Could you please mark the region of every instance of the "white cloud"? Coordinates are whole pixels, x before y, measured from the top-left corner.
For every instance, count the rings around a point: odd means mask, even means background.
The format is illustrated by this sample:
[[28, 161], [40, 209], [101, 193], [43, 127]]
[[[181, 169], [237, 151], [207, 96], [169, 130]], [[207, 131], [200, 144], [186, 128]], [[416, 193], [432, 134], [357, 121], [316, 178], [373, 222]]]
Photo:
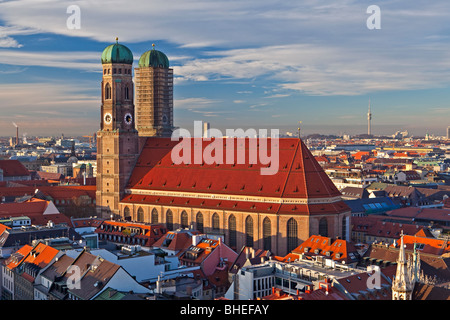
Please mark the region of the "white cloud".
[[190, 110], [197, 109], [201, 109], [209, 107], [216, 103], [220, 102], [220, 101], [212, 99], [201, 97], [195, 97], [191, 98], [183, 98], [175, 99], [174, 102], [174, 108], [177, 109], [186, 109]]
[[75, 51], [67, 52], [30, 52], [19, 50], [11, 50], [5, 49], [0, 51], [0, 64], [27, 66], [35, 66], [52, 67], [74, 69], [81, 69], [94, 72], [101, 72], [99, 65], [99, 52], [73, 52]]
[[[59, 34], [110, 42], [118, 35], [121, 42], [137, 42], [165, 40], [176, 44], [185, 49], [205, 48], [201, 58], [194, 58], [184, 55], [174, 55], [170, 60], [181, 61], [181, 66], [174, 66], [174, 83], [179, 84], [191, 81], [242, 80], [263, 78], [275, 84], [281, 89], [298, 91], [310, 95], [355, 95], [385, 90], [419, 89], [443, 86], [450, 82], [450, 42], [440, 42], [445, 35], [450, 3], [444, 0], [429, 1], [421, 0], [412, 2], [404, 0], [391, 1], [381, 0], [377, 3], [381, 8], [382, 30], [367, 30], [366, 23], [368, 5], [356, 0], [338, 0], [328, 3], [318, 0], [304, 2], [273, 0], [170, 0], [134, 0], [133, 5], [119, 0], [83, 0], [64, 2], [57, 0], [23, 0], [0, 2], [0, 17], [9, 27], [0, 27], [0, 46], [18, 48], [21, 44], [14, 39], [15, 35], [33, 34], [38, 32]], [[20, 50], [0, 51], [0, 63], [20, 65], [31, 64], [98, 71], [98, 52], [75, 53], [70, 58], [57, 52], [24, 52]], [[69, 30], [65, 22], [69, 16], [66, 12], [68, 4], [80, 6], [81, 12], [81, 30]], [[212, 46], [220, 47], [220, 51], [212, 50]]]

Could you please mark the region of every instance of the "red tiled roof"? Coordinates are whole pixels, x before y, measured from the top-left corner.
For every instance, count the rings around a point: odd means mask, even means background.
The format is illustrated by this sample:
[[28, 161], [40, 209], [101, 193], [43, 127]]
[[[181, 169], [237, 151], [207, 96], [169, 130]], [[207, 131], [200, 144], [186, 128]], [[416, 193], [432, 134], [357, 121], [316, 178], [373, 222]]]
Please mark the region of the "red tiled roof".
[[[170, 250], [177, 251], [177, 254], [181, 254], [188, 248], [192, 245], [192, 240], [191, 236], [187, 232], [183, 232], [169, 231], [162, 237], [156, 241], [153, 245], [153, 247], [160, 248], [164, 248]], [[170, 243], [165, 239], [171, 236]], [[198, 233], [198, 230], [192, 233]]]
[[44, 214], [44, 212], [48, 209], [51, 202], [49, 201], [33, 198], [27, 201], [19, 203], [6, 203], [0, 204], [0, 217], [5, 217], [5, 218], [22, 216], [26, 216], [30, 218], [33, 225], [45, 225], [50, 220], [56, 224], [65, 223], [71, 225], [70, 219], [63, 214], [57, 212], [51, 211]]
[[[338, 261], [345, 261], [348, 263], [355, 262], [359, 258], [355, 255], [357, 252], [356, 247], [351, 243], [345, 240], [341, 239], [337, 239], [332, 242], [330, 238], [317, 235], [313, 235], [302, 243], [301, 245], [292, 251], [292, 254], [318, 255], [325, 256], [329, 251], [329, 258]], [[308, 249], [306, 253], [305, 249]], [[318, 253], [315, 251], [318, 250]]]
[[[223, 164], [174, 164], [171, 158], [171, 152], [179, 142], [173, 141], [168, 138], [148, 138], [130, 178], [128, 188], [143, 190], [163, 190], [187, 192], [246, 195], [273, 197], [311, 198], [319, 198], [339, 196], [339, 192], [301, 140], [295, 139], [279, 139], [279, 168], [277, 173], [273, 175], [262, 175], [260, 169], [265, 167], [258, 158], [258, 163], [250, 164], [249, 153], [259, 154], [263, 147], [258, 145], [256, 149], [251, 146], [252, 142], [256, 140], [248, 139], [243, 140], [231, 139], [234, 146], [234, 164], [226, 164], [226, 151], [222, 158]], [[201, 144], [202, 155], [213, 140], [197, 142], [196, 139], [190, 139], [191, 149], [198, 148], [197, 143]], [[238, 148], [244, 148], [246, 164], [237, 163]], [[218, 140], [224, 145], [228, 144], [228, 138]], [[269, 155], [271, 148], [269, 141], [268, 143]]]
[[[345, 290], [351, 294], [356, 294], [361, 295], [361, 298], [365, 300], [392, 300], [391, 289], [386, 287], [383, 291], [376, 290], [369, 292], [367, 284], [370, 280], [371, 274], [364, 272], [357, 274], [353, 275], [343, 278], [337, 280]], [[380, 270], [386, 276], [392, 279], [392, 275], [395, 275], [396, 266], [389, 266]], [[380, 281], [381, 286], [389, 287], [390, 283], [388, 281], [385, 277], [381, 276]]]
[[69, 199], [73, 199], [75, 197], [79, 197], [83, 195], [87, 195], [93, 199], [97, 196], [95, 194], [96, 190], [96, 186], [41, 186], [37, 187], [33, 186], [13, 187], [4, 187], [0, 187], [0, 195], [5, 196], [14, 196], [18, 197], [26, 195], [33, 195], [37, 189], [46, 195], [49, 196], [55, 200]]
[[30, 173], [26, 168], [20, 161], [16, 160], [0, 160], [0, 167], [3, 171], [3, 176], [6, 177], [29, 176], [31, 174]]

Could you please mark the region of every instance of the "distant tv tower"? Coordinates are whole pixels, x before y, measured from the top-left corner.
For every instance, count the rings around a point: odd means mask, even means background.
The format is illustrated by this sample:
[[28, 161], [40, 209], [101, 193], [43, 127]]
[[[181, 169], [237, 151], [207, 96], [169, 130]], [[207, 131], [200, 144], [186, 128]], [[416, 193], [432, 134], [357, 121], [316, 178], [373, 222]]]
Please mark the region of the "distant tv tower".
[[370, 99], [369, 97], [368, 114], [367, 112], [368, 126], [368, 134], [370, 137], [371, 133], [371, 121], [372, 117], [370, 105]]

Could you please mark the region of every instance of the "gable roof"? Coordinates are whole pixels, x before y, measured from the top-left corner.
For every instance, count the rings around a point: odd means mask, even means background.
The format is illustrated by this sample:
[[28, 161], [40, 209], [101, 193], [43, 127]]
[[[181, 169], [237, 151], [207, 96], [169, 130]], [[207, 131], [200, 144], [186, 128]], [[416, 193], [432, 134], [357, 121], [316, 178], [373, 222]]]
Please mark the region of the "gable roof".
[[[339, 213], [348, 211], [348, 207], [340, 199], [341, 194], [301, 140], [289, 138], [279, 139], [275, 146], [279, 149], [279, 162], [278, 171], [272, 175], [261, 175], [261, 169], [268, 167], [259, 160], [255, 163], [250, 163], [250, 155], [256, 155], [271, 149], [271, 143], [267, 142], [267, 150], [255, 139], [233, 139], [219, 138], [209, 141], [201, 139], [190, 139], [179, 142], [170, 140], [170, 138], [147, 138], [145, 144], [128, 183], [128, 193], [121, 202], [134, 203], [138, 202], [158, 204], [198, 207], [218, 207], [239, 211], [249, 211], [308, 214]], [[204, 154], [210, 150], [214, 141], [218, 144], [224, 146], [224, 150], [232, 144], [235, 151], [233, 163], [227, 164], [226, 151], [219, 160], [220, 164], [195, 163], [192, 155], [190, 164], [177, 164], [172, 161], [171, 152], [177, 152], [182, 142], [193, 150], [197, 148]], [[305, 199], [308, 204], [286, 204], [261, 202], [260, 197]], [[240, 200], [219, 200], [208, 196], [212, 194], [220, 196], [227, 195], [236, 196]], [[317, 204], [308, 203], [308, 199], [330, 199], [334, 200]], [[245, 153], [245, 163], [239, 165], [238, 160], [239, 149]], [[170, 192], [174, 195], [156, 195], [162, 191]], [[251, 200], [244, 200], [244, 196], [252, 196]], [[198, 198], [199, 194], [207, 198]]]
[[183, 230], [179, 230], [175, 231], [169, 231], [165, 234], [153, 244], [153, 248], [161, 248], [169, 250], [175, 251], [177, 255], [179, 255], [189, 248], [192, 244], [192, 235], [200, 233], [197, 231], [191, 231], [187, 232]]
[[0, 160], [0, 169], [3, 170], [3, 176], [5, 177], [9, 177], [30, 176], [30, 173], [26, 168], [20, 161], [16, 160]]
[[32, 225], [43, 225], [47, 224], [49, 220], [57, 224], [61, 223], [65, 223], [71, 225], [70, 219], [63, 214], [59, 212], [51, 201], [43, 200], [35, 198], [23, 202], [5, 203], [0, 203], [0, 217], [7, 218], [11, 217], [24, 216], [28, 216], [31, 220]]

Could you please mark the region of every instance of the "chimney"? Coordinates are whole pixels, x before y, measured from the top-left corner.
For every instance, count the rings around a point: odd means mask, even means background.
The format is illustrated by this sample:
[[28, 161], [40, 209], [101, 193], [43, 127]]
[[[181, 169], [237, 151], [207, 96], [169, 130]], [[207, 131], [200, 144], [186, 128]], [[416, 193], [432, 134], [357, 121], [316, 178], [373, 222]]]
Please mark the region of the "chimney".
[[19, 143], [19, 129], [17, 125], [16, 127], [16, 145], [20, 144]]

